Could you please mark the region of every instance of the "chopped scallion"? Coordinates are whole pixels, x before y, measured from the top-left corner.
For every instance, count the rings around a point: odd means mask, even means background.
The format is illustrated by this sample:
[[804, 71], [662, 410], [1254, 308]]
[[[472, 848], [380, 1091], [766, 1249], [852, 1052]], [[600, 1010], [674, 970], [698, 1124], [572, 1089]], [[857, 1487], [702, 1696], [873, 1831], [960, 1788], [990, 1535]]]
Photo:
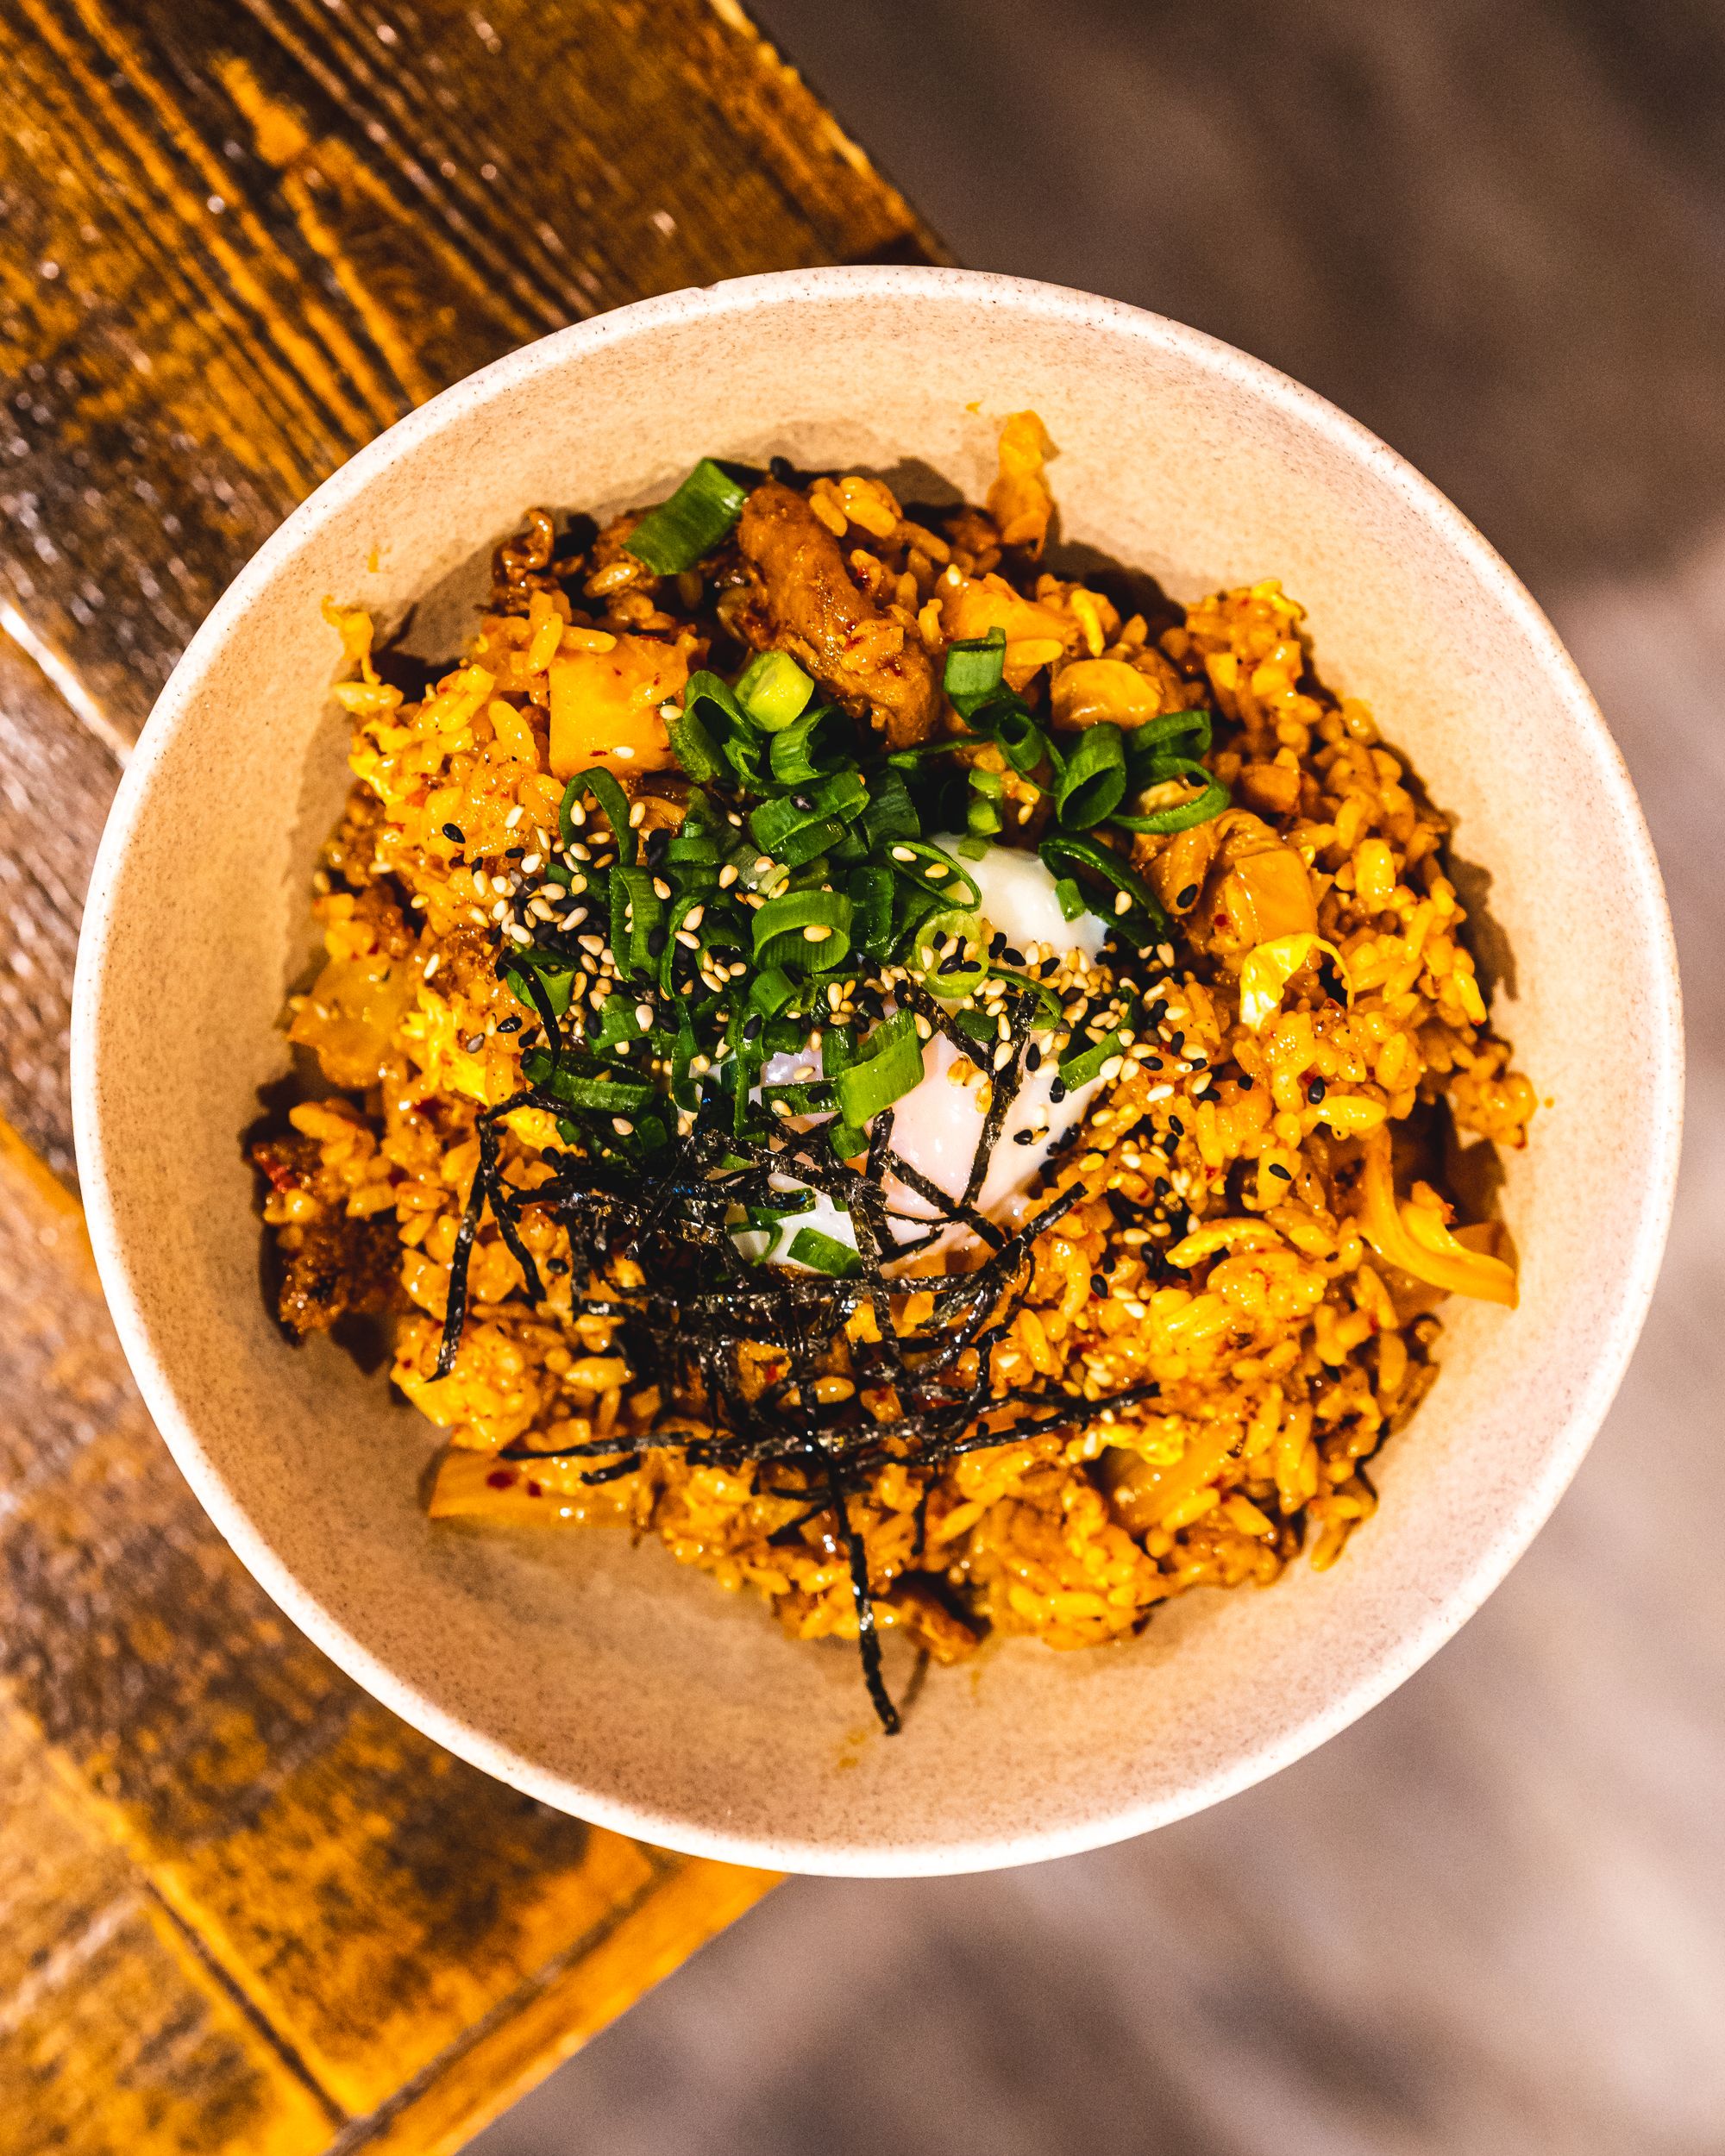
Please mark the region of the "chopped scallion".
[[657, 574], [674, 574], [693, 567], [723, 541], [737, 523], [746, 498], [746, 491], [712, 460], [702, 459], [669, 498], [640, 520], [624, 542], [624, 549]]

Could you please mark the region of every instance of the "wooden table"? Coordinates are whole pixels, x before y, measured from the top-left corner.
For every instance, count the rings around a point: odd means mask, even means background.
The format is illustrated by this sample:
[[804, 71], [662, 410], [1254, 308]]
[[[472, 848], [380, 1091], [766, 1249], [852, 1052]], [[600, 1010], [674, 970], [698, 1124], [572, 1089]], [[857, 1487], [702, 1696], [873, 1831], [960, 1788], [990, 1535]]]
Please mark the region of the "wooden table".
[[553, 1814], [455, 1761], [368, 1701], [295, 1633], [239, 1567], [183, 1486], [134, 1392], [103, 1307], [77, 1208], [65, 1075], [67, 1005], [80, 905], [97, 839], [129, 748], [186, 638], [240, 565], [298, 499], [409, 407], [503, 352], [574, 318], [689, 283], [812, 262], [932, 258], [930, 235], [730, 0], [0, 0], [0, 2145], [7, 2155], [452, 2149], [764, 1891], [768, 1877], [672, 1856]]

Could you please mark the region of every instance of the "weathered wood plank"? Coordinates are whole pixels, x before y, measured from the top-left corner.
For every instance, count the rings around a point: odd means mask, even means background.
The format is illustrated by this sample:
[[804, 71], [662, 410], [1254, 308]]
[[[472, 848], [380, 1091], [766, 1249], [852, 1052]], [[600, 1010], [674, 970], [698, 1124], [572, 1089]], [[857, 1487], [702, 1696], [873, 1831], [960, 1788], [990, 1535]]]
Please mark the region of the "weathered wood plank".
[[496, 0], [487, 14], [451, 0], [329, 8], [303, 0], [14, 0], [0, 22], [0, 62], [17, 122], [0, 136], [0, 377], [22, 385], [0, 432], [0, 569], [29, 620], [69, 656], [116, 720], [135, 729], [197, 621], [260, 538], [322, 478], [412, 404], [531, 335], [646, 293], [762, 269], [931, 247], [914, 217], [731, 4], [571, 0], [555, 9]]
[[235, 2003], [58, 1776], [41, 1739], [19, 1715], [0, 1710], [0, 2136], [9, 2155], [120, 2156], [120, 2152], [191, 2152], [232, 2147], [265, 2156], [308, 2156], [328, 2145], [336, 2115]]
[[[400, 2095], [451, 2144], [491, 2112], [497, 2087], [523, 2085], [770, 1883], [760, 1876], [682, 1861], [551, 1812], [454, 1760], [362, 1696], [279, 1615], [222, 1544], [172, 1469], [134, 1392], [104, 1314], [77, 1208], [15, 1138], [0, 1156], [0, 1676], [28, 1728], [110, 1844], [102, 1902], [53, 1873], [32, 1901], [0, 1865], [0, 1909], [24, 1939], [103, 1925], [101, 1977], [127, 2013], [164, 1940], [195, 1941], [204, 1986], [152, 2040], [173, 2050], [186, 2103], [219, 2073], [244, 2082], [244, 2133], [176, 2141], [169, 2113], [127, 2110], [127, 2054], [93, 2056], [85, 2040], [41, 2054], [0, 2052], [0, 2109], [27, 2098], [58, 2130], [80, 2087], [118, 2076], [91, 2114], [91, 2133], [127, 2122], [115, 2148], [308, 2148], [306, 2098], [320, 2120], [393, 2116]], [[254, 2025], [275, 2040], [263, 2066], [245, 2066], [232, 2031]], [[21, 1852], [53, 1834], [33, 1806]], [[70, 2027], [87, 2009], [82, 1995], [54, 2009]], [[413, 2147], [419, 2128], [395, 2123], [391, 2145]], [[6, 1965], [0, 1961], [0, 2025], [6, 2018]]]
[[66, 1095], [67, 1026], [77, 936], [93, 853], [120, 771], [113, 755], [77, 718], [34, 662], [0, 627], [0, 1114], [23, 1134], [60, 1175], [72, 1174], [72, 1134]]

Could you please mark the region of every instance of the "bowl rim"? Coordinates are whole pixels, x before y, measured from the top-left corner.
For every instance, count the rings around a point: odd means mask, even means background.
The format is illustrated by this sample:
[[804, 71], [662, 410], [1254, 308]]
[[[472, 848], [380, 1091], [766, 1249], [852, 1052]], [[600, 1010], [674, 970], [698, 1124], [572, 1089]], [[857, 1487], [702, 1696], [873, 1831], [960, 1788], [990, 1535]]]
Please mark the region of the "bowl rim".
[[[71, 1081], [76, 1150], [90, 1238], [108, 1305], [137, 1387], [175, 1462], [226, 1541], [272, 1599], [343, 1672], [403, 1720], [471, 1764], [531, 1796], [617, 1832], [688, 1854], [757, 1867], [856, 1877], [946, 1876], [1059, 1858], [1111, 1845], [1205, 1809], [1295, 1763], [1382, 1702], [1455, 1634], [1513, 1569], [1575, 1475], [1619, 1388], [1653, 1293], [1671, 1219], [1681, 1140], [1684, 1048], [1675, 941], [1651, 838], [1627, 768], [1590, 690], [1543, 611], [1496, 549], [1437, 487], [1358, 421], [1277, 370], [1203, 332], [1137, 307], [1050, 283], [944, 266], [890, 265], [787, 270], [673, 291], [558, 329], [462, 379], [387, 429], [318, 486], [260, 545], [199, 625], [157, 698], [116, 793], [94, 863], [77, 957], [71, 1028]], [[592, 1791], [532, 1762], [417, 1691], [367, 1649], [278, 1557], [225, 1482], [156, 1353], [120, 1232], [97, 1098], [97, 1056], [118, 870], [149, 801], [158, 767], [220, 653], [259, 596], [323, 523], [416, 448], [501, 393], [585, 354], [665, 326], [720, 320], [768, 305], [909, 296], [998, 307], [1146, 342], [1279, 410], [1391, 485], [1515, 619], [1614, 792], [1618, 835], [1643, 937], [1659, 961], [1644, 1019], [1653, 1074], [1647, 1112], [1657, 1141], [1634, 1240], [1623, 1257], [1621, 1289], [1574, 1401], [1535, 1475], [1481, 1540], [1458, 1589], [1425, 1611], [1292, 1730], [1170, 1794], [1066, 1827], [1025, 1830], [987, 1839], [879, 1845], [742, 1836]]]

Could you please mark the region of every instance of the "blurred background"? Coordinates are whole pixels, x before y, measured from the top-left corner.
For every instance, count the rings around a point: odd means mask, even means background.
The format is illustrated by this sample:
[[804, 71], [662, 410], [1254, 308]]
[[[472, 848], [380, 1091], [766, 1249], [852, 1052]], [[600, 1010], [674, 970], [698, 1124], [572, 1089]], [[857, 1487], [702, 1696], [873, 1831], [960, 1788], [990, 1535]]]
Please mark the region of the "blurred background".
[[[1557, 2151], [1594, 2156], [1714, 2156], [1725, 2148], [1725, 1577], [1717, 1510], [1725, 1379], [1721, 818], [1725, 766], [1725, 18], [1716, 0], [1304, 0], [1295, 8], [1071, 0], [756, 0], [754, 14], [966, 263], [1095, 289], [1195, 323], [1288, 370], [1364, 420], [1445, 487], [1527, 578], [1587, 673], [1634, 772], [1665, 863], [1685, 968], [1692, 1055], [1689, 1150], [1666, 1275], [1633, 1372], [1595, 1454], [1530, 1556], [1464, 1635], [1382, 1709], [1296, 1769], [1206, 1815], [1113, 1852], [1025, 1871], [946, 1883], [788, 1883], [472, 2147], [476, 2156], [921, 2152], [1422, 2156]], [[1586, 920], [1575, 923], [1574, 965], [1588, 966]]]

